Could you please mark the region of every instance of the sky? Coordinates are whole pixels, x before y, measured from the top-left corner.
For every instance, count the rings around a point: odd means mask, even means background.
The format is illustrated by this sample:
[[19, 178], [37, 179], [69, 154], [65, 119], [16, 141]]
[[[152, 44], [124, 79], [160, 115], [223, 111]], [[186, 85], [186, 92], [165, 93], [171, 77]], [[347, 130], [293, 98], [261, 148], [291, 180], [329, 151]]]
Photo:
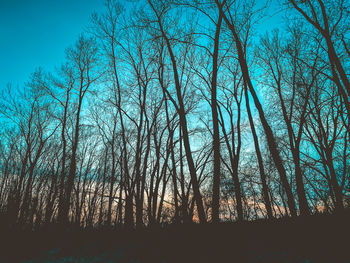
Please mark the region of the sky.
[[67, 47], [73, 44], [79, 36], [89, 24], [91, 15], [94, 11], [99, 12], [103, 12], [104, 0], [0, 0], [0, 90], [3, 90], [7, 83], [11, 83], [14, 87], [21, 86], [29, 79], [30, 75], [36, 68], [41, 67], [47, 71], [52, 71], [58, 66], [64, 62], [65, 56], [64, 52]]
[[[8, 83], [12, 84], [13, 88], [21, 87], [25, 82], [29, 80], [30, 76], [38, 67], [42, 67], [46, 71], [52, 72], [55, 68], [60, 66], [65, 61], [65, 49], [75, 43], [79, 35], [88, 27], [92, 13], [95, 12], [101, 13], [104, 9], [104, 0], [0, 0], [0, 91], [4, 89]], [[276, 17], [264, 18], [264, 25], [259, 29], [266, 29], [268, 25], [276, 26]], [[272, 0], [271, 13], [276, 5], [276, 0]], [[266, 2], [261, 0], [257, 2]]]

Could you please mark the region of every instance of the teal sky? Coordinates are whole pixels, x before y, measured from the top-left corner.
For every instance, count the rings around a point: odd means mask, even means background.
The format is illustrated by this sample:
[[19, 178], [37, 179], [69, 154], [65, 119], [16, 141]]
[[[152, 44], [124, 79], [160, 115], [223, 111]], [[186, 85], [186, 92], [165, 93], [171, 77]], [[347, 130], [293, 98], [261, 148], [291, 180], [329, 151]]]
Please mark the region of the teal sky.
[[[63, 62], [65, 58], [64, 51], [67, 47], [73, 44], [79, 36], [89, 24], [91, 14], [95, 11], [99, 13], [103, 11], [104, 7], [104, 0], [0, 0], [0, 91], [6, 87], [7, 83], [11, 83], [13, 87], [22, 86], [25, 82], [29, 80], [30, 75], [36, 68], [41, 67], [46, 71], [52, 71]], [[265, 17], [261, 23], [257, 28], [262, 35], [266, 30], [279, 26], [280, 20], [278, 15], [271, 17]], [[271, 14], [275, 13], [277, 0], [272, 0], [269, 10]], [[258, 4], [266, 1], [264, 0], [257, 0]]]
[[21, 86], [24, 82], [28, 81], [30, 75], [36, 68], [41, 67], [48, 71], [52, 71], [64, 61], [64, 50], [70, 45], [74, 43], [81, 32], [88, 26], [91, 14], [95, 11], [102, 12], [104, 5], [104, 0], [0, 0], [0, 91], [10, 82], [15, 86]]

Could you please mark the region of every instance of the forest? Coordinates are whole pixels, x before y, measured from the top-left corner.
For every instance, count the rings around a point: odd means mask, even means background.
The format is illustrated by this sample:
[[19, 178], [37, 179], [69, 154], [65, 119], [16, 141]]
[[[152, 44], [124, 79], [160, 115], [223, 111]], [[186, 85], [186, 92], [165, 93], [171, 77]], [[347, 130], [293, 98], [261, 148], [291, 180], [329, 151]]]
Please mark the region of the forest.
[[[52, 72], [38, 67], [23, 87], [7, 86], [0, 99], [0, 215], [1, 227], [8, 229], [36, 230], [57, 226], [68, 228], [103, 229], [140, 229], [171, 224], [237, 222], [304, 217], [327, 214], [342, 215], [349, 211], [350, 198], [350, 3], [346, 0], [283, 0], [279, 1], [191, 0], [151, 0], [129, 1], [106, 0], [104, 12], [91, 14], [91, 22], [75, 43], [67, 48], [65, 62]], [[266, 16], [279, 15], [282, 25], [264, 24]], [[277, 5], [278, 14], [271, 14], [272, 5]]]

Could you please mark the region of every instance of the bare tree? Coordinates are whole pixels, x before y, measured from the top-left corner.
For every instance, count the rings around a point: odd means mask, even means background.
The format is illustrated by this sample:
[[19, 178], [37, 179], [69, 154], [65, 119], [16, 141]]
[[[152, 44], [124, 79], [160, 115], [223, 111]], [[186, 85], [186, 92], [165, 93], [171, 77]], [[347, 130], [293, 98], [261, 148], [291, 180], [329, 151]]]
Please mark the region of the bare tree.
[[81, 36], [77, 42], [75, 47], [67, 50], [67, 58], [71, 64], [70, 66], [73, 73], [75, 88], [77, 92], [77, 103], [75, 119], [74, 134], [72, 142], [72, 149], [68, 174], [66, 183], [65, 184], [64, 198], [60, 201], [59, 208], [58, 221], [63, 224], [69, 222], [69, 214], [71, 198], [71, 195], [74, 183], [74, 179], [76, 174], [77, 165], [76, 156], [79, 142], [80, 128], [81, 112], [84, 98], [91, 85], [96, 81], [101, 74], [94, 73], [97, 62], [97, 49], [93, 40]]

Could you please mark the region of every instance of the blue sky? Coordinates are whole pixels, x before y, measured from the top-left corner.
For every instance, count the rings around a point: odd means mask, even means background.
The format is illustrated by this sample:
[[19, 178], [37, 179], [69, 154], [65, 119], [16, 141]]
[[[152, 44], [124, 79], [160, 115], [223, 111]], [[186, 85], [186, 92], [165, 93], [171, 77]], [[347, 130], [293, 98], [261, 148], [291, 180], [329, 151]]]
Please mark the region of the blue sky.
[[89, 24], [91, 14], [95, 11], [102, 12], [104, 5], [104, 0], [0, 0], [0, 91], [10, 82], [15, 86], [21, 85], [28, 80], [31, 73], [39, 66], [51, 72], [57, 66], [64, 62], [64, 50], [70, 45], [74, 43], [79, 35]]
[[[0, 91], [6, 87], [7, 83], [11, 83], [13, 87], [22, 86], [25, 82], [29, 80], [30, 75], [36, 68], [41, 67], [46, 71], [52, 71], [63, 62], [65, 58], [64, 51], [67, 47], [73, 44], [79, 36], [89, 24], [91, 14], [95, 11], [99, 13], [103, 11], [104, 7], [104, 0], [0, 0]], [[274, 17], [271, 18], [265, 17], [264, 21], [260, 21], [265, 25], [256, 28], [261, 32], [270, 27], [274, 27], [278, 26], [278, 18]], [[273, 13], [276, 6], [276, 0], [272, 0], [270, 5], [269, 12]], [[266, 1], [258, 0], [260, 4]]]

